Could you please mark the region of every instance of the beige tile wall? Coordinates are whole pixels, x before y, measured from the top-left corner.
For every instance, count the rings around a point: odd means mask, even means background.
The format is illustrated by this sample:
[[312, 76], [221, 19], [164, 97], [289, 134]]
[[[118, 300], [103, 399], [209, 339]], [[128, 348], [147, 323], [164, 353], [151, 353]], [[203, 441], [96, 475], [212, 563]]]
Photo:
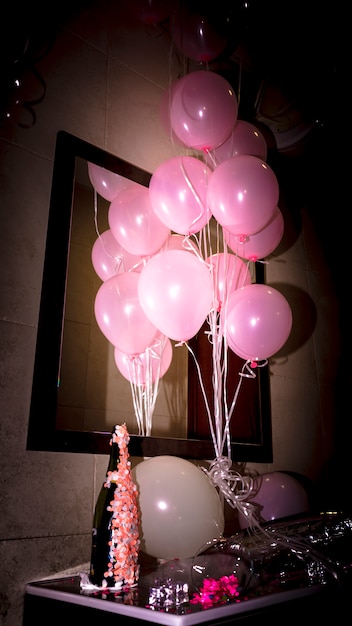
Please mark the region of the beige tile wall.
[[[134, 23], [131, 29], [122, 16], [122, 3], [117, 12], [109, 14], [108, 3], [90, 3], [90, 7], [58, 29], [52, 45], [36, 66], [46, 84], [45, 99], [35, 107], [36, 124], [24, 129], [17, 122], [29, 119], [21, 107], [12, 108], [13, 116], [0, 127], [1, 198], [0, 301], [1, 368], [0, 373], [0, 481], [2, 512], [0, 519], [0, 623], [9, 626], [20, 626], [24, 583], [86, 563], [89, 557], [92, 510], [106, 467], [106, 457], [26, 451], [26, 439], [54, 152], [56, 133], [62, 129], [151, 171], [181, 148], [171, 143], [160, 121], [158, 112], [163, 91], [185, 69], [161, 30]], [[338, 493], [344, 493], [344, 480], [334, 457], [333, 435], [335, 426], [337, 383], [342, 372], [337, 372], [341, 343], [336, 290], [327, 257], [323, 254], [308, 210], [302, 200], [298, 221], [285, 209], [285, 234], [283, 242], [266, 266], [267, 282], [280, 288], [293, 308], [294, 330], [287, 346], [270, 362], [274, 463], [256, 466], [260, 472], [284, 470], [302, 474], [318, 486], [322, 505], [336, 502], [332, 485], [339, 485]], [[29, 100], [41, 96], [42, 87], [30, 69], [25, 76], [21, 97]], [[83, 332], [80, 341], [87, 343]], [[112, 393], [111, 407], [116, 403]]]

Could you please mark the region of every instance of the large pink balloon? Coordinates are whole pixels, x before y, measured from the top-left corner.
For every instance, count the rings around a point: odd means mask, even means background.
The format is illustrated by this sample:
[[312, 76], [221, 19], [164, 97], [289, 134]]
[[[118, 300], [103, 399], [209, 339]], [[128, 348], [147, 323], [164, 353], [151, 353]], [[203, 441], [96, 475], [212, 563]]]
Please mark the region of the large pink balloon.
[[195, 157], [187, 156], [176, 156], [161, 163], [154, 172], [151, 178], [149, 186], [150, 201], [156, 215], [163, 224], [176, 233], [186, 235], [198, 232], [209, 222], [211, 215], [207, 205], [207, 186], [211, 172], [210, 168]]
[[224, 309], [226, 336], [229, 347], [242, 358], [255, 361], [267, 359], [281, 349], [287, 340], [292, 329], [292, 311], [287, 301], [281, 293], [270, 286], [262, 284], [253, 284], [242, 287], [230, 295], [226, 309]]
[[132, 254], [143, 256], [147, 256], [152, 255], [158, 251], [166, 241], [170, 234], [170, 230], [158, 217], [152, 207], [148, 187], [138, 186], [122, 191], [111, 203], [109, 208], [108, 217], [109, 226], [116, 240], [128, 251]]
[[277, 207], [273, 216], [269, 223], [260, 231], [254, 234], [244, 238], [238, 237], [223, 227], [224, 238], [228, 246], [238, 255], [243, 258], [254, 262], [271, 254], [279, 244], [282, 238], [284, 230], [284, 221], [283, 216], [279, 208]]
[[[306, 513], [310, 510], [310, 505], [308, 495], [303, 485], [295, 478], [289, 474], [282, 472], [272, 472], [257, 476], [254, 480], [254, 487], [252, 495], [248, 498], [248, 502], [254, 505], [257, 509], [257, 516], [266, 521], [270, 521], [295, 515]], [[241, 515], [239, 517], [240, 526], [244, 528], [248, 526], [248, 520]]]
[[172, 360], [173, 350], [170, 339], [158, 333], [150, 346], [142, 353], [138, 355], [134, 355], [126, 354], [115, 348], [114, 353], [114, 357], [116, 365], [121, 374], [130, 382], [135, 385], [142, 386], [150, 384], [163, 377], [169, 368]]
[[131, 254], [121, 246], [114, 237], [110, 229], [101, 233], [94, 243], [92, 249], [92, 263], [95, 271], [100, 278], [104, 281], [116, 274], [126, 272], [133, 268], [136, 271], [141, 270], [142, 262], [139, 256]]
[[204, 14], [200, 14], [185, 3], [180, 3], [171, 16], [170, 22], [172, 39], [178, 49], [187, 57], [193, 60], [201, 62], [208, 62], [218, 57], [223, 51], [227, 43], [226, 32], [227, 21], [224, 15], [222, 28], [220, 28], [219, 19], [217, 25], [215, 20]]
[[89, 162], [88, 165], [88, 173], [91, 184], [98, 194], [108, 201], [111, 202], [120, 192], [129, 187], [135, 186], [136, 183], [125, 177]]
[[179, 79], [172, 94], [170, 116], [172, 128], [176, 135], [186, 146], [207, 152], [215, 148], [228, 138], [237, 120], [238, 106], [237, 98], [231, 86], [226, 79], [212, 71], [199, 70], [190, 73]]
[[212, 284], [210, 271], [207, 265], [196, 256], [186, 251], [176, 250], [167, 250], [156, 255], [149, 260], [141, 272], [138, 287], [139, 296], [142, 308], [151, 321], [160, 331], [171, 339], [178, 341], [186, 341], [192, 337], [198, 332], [205, 320], [212, 306]]
[[238, 257], [231, 253], [218, 253], [210, 256], [207, 261], [213, 268], [212, 272], [214, 288], [214, 294], [216, 301], [218, 311], [221, 311], [223, 305], [227, 300], [230, 294], [237, 289], [251, 283], [251, 278], [249, 270], [246, 264]]
[[263, 160], [251, 155], [239, 155], [222, 162], [211, 174], [208, 186], [208, 196], [209, 206], [214, 216], [221, 225], [237, 235], [244, 236], [255, 234], [266, 226], [272, 218], [278, 204], [279, 196], [279, 187], [277, 179], [273, 171]]
[[157, 329], [146, 315], [141, 307], [138, 294], [138, 283], [140, 274], [135, 272], [127, 272], [114, 276], [102, 283], [96, 295], [94, 307], [95, 315], [98, 326], [107, 339], [122, 352], [129, 354], [141, 354], [150, 345], [157, 333]]
[[232, 157], [243, 154], [252, 155], [262, 159], [266, 162], [267, 156], [267, 144], [263, 135], [253, 124], [243, 120], [237, 120], [234, 128], [231, 134], [225, 142], [219, 146], [213, 151], [213, 155], [217, 164], [218, 164]]

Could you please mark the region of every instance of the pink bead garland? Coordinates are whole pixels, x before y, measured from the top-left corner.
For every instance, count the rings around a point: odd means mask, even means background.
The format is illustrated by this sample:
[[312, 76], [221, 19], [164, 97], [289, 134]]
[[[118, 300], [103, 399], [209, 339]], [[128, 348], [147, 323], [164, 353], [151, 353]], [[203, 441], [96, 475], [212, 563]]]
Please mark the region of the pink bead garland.
[[122, 585], [132, 586], [138, 582], [140, 566], [138, 560], [140, 542], [139, 535], [139, 524], [138, 491], [131, 474], [131, 463], [129, 459], [128, 444], [130, 439], [126, 424], [116, 426], [112, 438], [112, 443], [118, 443], [120, 454], [120, 459], [117, 470], [109, 473], [105, 486], [109, 487], [111, 480], [118, 484], [109, 508], [113, 512], [112, 519], [112, 528], [108, 568], [104, 576], [107, 578], [113, 575], [115, 582], [115, 586]]

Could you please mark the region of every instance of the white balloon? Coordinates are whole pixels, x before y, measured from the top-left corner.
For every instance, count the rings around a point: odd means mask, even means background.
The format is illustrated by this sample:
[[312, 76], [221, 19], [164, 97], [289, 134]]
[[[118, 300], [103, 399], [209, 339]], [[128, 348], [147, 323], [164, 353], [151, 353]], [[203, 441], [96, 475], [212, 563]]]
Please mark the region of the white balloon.
[[177, 457], [164, 455], [151, 458], [140, 463], [133, 469], [133, 477], [139, 492], [141, 550], [151, 556], [162, 559], [179, 559], [193, 557], [208, 542], [221, 537], [224, 530], [224, 516], [223, 507], [218, 493], [202, 469], [188, 461]]

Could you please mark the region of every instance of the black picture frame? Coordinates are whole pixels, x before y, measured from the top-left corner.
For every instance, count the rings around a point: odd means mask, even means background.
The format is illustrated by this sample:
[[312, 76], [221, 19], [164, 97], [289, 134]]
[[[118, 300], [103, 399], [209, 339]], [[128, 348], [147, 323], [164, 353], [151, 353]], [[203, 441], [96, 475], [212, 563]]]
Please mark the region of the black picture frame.
[[[59, 131], [57, 135], [42, 286], [27, 441], [27, 450], [104, 454], [109, 454], [110, 432], [92, 431], [63, 430], [56, 427], [57, 383], [61, 350], [71, 223], [77, 157], [129, 178], [145, 186], [149, 185], [151, 174], [144, 170], [65, 131]], [[131, 456], [149, 457], [159, 455], [172, 455], [194, 460], [213, 459], [214, 451], [211, 437], [206, 434], [204, 409], [199, 395], [199, 389], [193, 362], [189, 356], [188, 406], [191, 417], [189, 427], [190, 435], [188, 439], [130, 435], [129, 451]], [[258, 369], [254, 384], [256, 394], [253, 419], [254, 429], [250, 437], [247, 433], [231, 441], [231, 455], [234, 462], [272, 462], [272, 441], [269, 370], [267, 365]], [[256, 278], [257, 282], [264, 282], [263, 264], [256, 263]], [[198, 352], [201, 333], [191, 341], [194, 352]], [[197, 427], [202, 424], [202, 436], [197, 436]]]

